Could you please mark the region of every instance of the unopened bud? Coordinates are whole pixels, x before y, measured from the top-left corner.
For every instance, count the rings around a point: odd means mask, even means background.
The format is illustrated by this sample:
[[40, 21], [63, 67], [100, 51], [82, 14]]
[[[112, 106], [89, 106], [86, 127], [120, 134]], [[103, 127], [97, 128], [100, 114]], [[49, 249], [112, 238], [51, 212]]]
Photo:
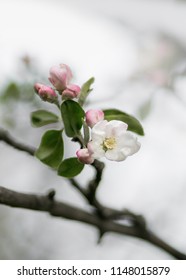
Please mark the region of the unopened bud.
[[81, 89], [78, 85], [72, 84], [71, 85], [67, 85], [67, 87], [62, 93], [62, 97], [65, 98], [74, 99], [72, 98], [77, 98], [81, 90]]
[[100, 110], [96, 109], [91, 109], [87, 111], [86, 114], [86, 122], [88, 126], [92, 128], [96, 123], [103, 120], [104, 118], [104, 112]]
[[92, 156], [92, 152], [91, 154], [87, 148], [83, 148], [83, 149], [78, 150], [76, 153], [77, 156], [79, 161], [85, 164], [89, 164], [93, 163], [94, 159]]
[[72, 74], [71, 70], [68, 65], [64, 64], [60, 64], [59, 66], [54, 66], [50, 68], [50, 72], [49, 73], [50, 75], [48, 79], [52, 83], [56, 90], [61, 91], [63, 91], [67, 86], [72, 78]]
[[54, 90], [50, 87], [39, 83], [36, 83], [34, 86], [34, 88], [37, 94], [39, 95], [42, 100], [47, 101], [51, 103], [54, 103], [57, 99], [58, 96], [57, 95]]

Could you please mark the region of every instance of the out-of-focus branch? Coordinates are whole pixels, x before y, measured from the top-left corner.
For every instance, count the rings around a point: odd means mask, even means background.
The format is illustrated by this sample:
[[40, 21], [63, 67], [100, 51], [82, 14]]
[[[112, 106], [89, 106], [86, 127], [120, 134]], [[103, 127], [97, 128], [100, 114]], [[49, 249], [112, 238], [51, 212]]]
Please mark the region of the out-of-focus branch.
[[143, 239], [155, 245], [169, 253], [177, 259], [186, 259], [186, 255], [179, 252], [172, 247], [167, 244], [157, 237], [152, 233], [146, 229], [144, 230], [137, 226], [129, 226], [117, 223], [111, 220], [102, 219], [98, 216], [92, 213], [87, 212], [83, 210], [55, 200], [53, 191], [49, 192], [49, 194], [45, 195], [27, 194], [14, 191], [8, 189], [0, 186], [0, 204], [8, 205], [8, 206], [28, 209], [32, 210], [48, 212], [51, 216], [59, 217], [82, 222], [96, 227], [102, 232], [113, 232], [117, 233], [131, 236]]
[[7, 131], [1, 128], [0, 129], [0, 141], [2, 141], [13, 147], [18, 150], [26, 152], [31, 155], [33, 156], [35, 152], [35, 148], [29, 146], [19, 142], [12, 137]]
[[93, 164], [92, 162], [92, 167], [94, 167], [95, 171], [95, 177], [89, 182], [87, 190], [87, 197], [89, 201], [90, 204], [95, 205], [96, 197], [96, 192], [100, 182], [101, 182], [103, 172], [105, 165], [104, 163], [97, 160], [94, 160]]
[[[0, 204], [9, 205], [7, 206], [22, 208], [39, 211], [44, 211], [49, 213], [53, 216], [59, 217], [82, 222], [97, 227], [100, 232], [100, 236], [107, 232], [113, 232], [131, 236], [139, 238], [149, 242], [162, 249], [173, 256], [177, 259], [186, 260], [186, 255], [180, 252], [159, 238], [157, 236], [147, 229], [144, 218], [140, 215], [137, 215], [127, 210], [120, 211], [103, 206], [96, 200], [96, 191], [101, 179], [104, 166], [101, 162], [96, 161], [93, 166], [96, 172], [95, 176], [88, 186], [88, 189], [83, 189], [75, 179], [69, 179], [70, 183], [83, 195], [94, 208], [92, 212], [87, 212], [83, 210], [55, 200], [54, 198], [55, 192], [51, 191], [46, 195], [27, 194], [16, 192], [0, 186]], [[15, 140], [9, 133], [2, 129], [0, 129], [0, 141], [3, 141], [16, 149], [26, 152], [33, 156], [35, 152], [35, 148], [30, 147]], [[129, 225], [122, 224], [116, 221], [123, 218], [128, 219], [132, 223]]]

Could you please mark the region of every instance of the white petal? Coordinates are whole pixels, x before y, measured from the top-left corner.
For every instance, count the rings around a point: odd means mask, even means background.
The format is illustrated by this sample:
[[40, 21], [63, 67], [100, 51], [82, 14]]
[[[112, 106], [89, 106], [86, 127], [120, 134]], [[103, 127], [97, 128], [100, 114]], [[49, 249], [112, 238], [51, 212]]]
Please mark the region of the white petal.
[[104, 130], [108, 122], [107, 120], [102, 120], [104, 121], [98, 121], [100, 122], [96, 123], [92, 129], [94, 131], [100, 131]]
[[[109, 122], [105, 120], [99, 122], [93, 127], [91, 132], [92, 140], [88, 145], [88, 148], [90, 152], [95, 159], [98, 159], [104, 156], [108, 159], [110, 160], [117, 161], [121, 161], [126, 160], [127, 156], [131, 155], [135, 153], [139, 150], [140, 146], [140, 144], [137, 140], [137, 138], [133, 136], [130, 132], [126, 131], [128, 126], [124, 122], [116, 120], [111, 121]], [[105, 148], [108, 150], [103, 149], [103, 144], [110, 139], [107, 138], [115, 138], [109, 140], [114, 142], [114, 146], [109, 146]]]
[[126, 158], [125, 154], [120, 151], [121, 150], [114, 149], [112, 150], [110, 150], [106, 151], [105, 156], [107, 159], [114, 161], [122, 161], [126, 159]]
[[113, 121], [108, 122], [106, 126], [106, 137], [116, 137], [120, 135], [122, 133], [126, 132], [128, 125], [125, 123], [121, 121], [115, 120], [111, 120]]
[[105, 151], [102, 148], [102, 147], [99, 142], [94, 141], [90, 141], [92, 142], [89, 142], [87, 146], [89, 151], [93, 157], [94, 159], [98, 159], [104, 156], [105, 155]]
[[140, 144], [137, 140], [137, 139], [134, 135], [129, 132], [126, 132], [122, 137], [117, 139], [117, 145], [118, 147], [125, 156], [127, 156], [131, 155], [135, 153], [139, 150], [141, 145]]
[[105, 129], [108, 122], [105, 120], [99, 122], [95, 125], [94, 125], [91, 131], [91, 137], [93, 141], [99, 141], [101, 144], [105, 138]]

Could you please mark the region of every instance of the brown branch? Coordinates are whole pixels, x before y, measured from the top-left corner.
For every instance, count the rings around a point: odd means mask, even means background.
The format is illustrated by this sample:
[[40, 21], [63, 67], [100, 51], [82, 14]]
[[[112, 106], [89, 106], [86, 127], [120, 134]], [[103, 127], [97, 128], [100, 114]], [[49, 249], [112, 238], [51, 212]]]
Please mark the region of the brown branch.
[[13, 138], [12, 137], [7, 131], [1, 128], [0, 129], [0, 141], [2, 141], [13, 147], [18, 150], [26, 152], [29, 154], [33, 156], [35, 152], [35, 148], [29, 146], [21, 143], [17, 141]]
[[[99, 212], [99, 216], [95, 213], [90, 213], [62, 202], [55, 201], [54, 198], [55, 192], [51, 191], [46, 196], [31, 194], [25, 194], [12, 191], [2, 187], [0, 187], [0, 204], [9, 205], [7, 206], [22, 208], [39, 211], [44, 211], [50, 213], [50, 215], [82, 222], [97, 227], [102, 235], [107, 232], [113, 232], [131, 236], [139, 238], [149, 242], [154, 245], [166, 251], [177, 259], [186, 260], [186, 255], [180, 252], [160, 239], [155, 234], [148, 230], [145, 224], [144, 219], [142, 216], [134, 214], [127, 210], [119, 211], [102, 206], [95, 198], [95, 194], [102, 175], [103, 166], [99, 165], [94, 166], [96, 173], [95, 178], [89, 183], [94, 185], [93, 187], [88, 189], [88, 192], [82, 188], [76, 180], [70, 179], [71, 184], [90, 202], [90, 197], [93, 197], [92, 204]], [[12, 138], [9, 133], [1, 129], [0, 130], [0, 140], [3, 141], [16, 149], [26, 152], [31, 155], [34, 155], [36, 149], [20, 143]], [[130, 226], [122, 224], [113, 220], [120, 218], [129, 218], [133, 225]]]
[[89, 182], [87, 190], [87, 198], [90, 204], [96, 206], [97, 203], [96, 198], [96, 192], [100, 182], [101, 182], [103, 172], [105, 165], [104, 163], [97, 160], [93, 160], [95, 161], [91, 164], [93, 168], [94, 166], [95, 172], [95, 177]]
[[[8, 206], [28, 209], [32, 210], [48, 212], [51, 216], [59, 217], [82, 222], [93, 226], [97, 227], [102, 233], [111, 232], [122, 234], [134, 237], [140, 238], [151, 243], [151, 244], [155, 245], [169, 253], [177, 259], [186, 260], [186, 255], [181, 253], [170, 246], [157, 237], [152, 233], [146, 229], [141, 230], [141, 228], [137, 226], [129, 226], [120, 224], [115, 222], [111, 220], [105, 220], [97, 216], [92, 213], [87, 212], [81, 209], [55, 200], [53, 196], [55, 193], [51, 192], [44, 196], [44, 195], [27, 194], [14, 191], [7, 189], [3, 187], [0, 187], [0, 204], [8, 205]], [[51, 193], [53, 194], [51, 199]]]
[[80, 185], [77, 181], [77, 180], [73, 178], [70, 178], [68, 179], [72, 186], [76, 188], [74, 189], [77, 189], [88, 201], [87, 193], [85, 189], [84, 190], [82, 186], [80, 186]]

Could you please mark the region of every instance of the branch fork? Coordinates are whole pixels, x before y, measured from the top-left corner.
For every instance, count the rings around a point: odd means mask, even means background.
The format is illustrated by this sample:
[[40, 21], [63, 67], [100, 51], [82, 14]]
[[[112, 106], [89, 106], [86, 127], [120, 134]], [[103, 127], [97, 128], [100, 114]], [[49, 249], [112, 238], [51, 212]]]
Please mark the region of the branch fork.
[[[99, 203], [96, 197], [96, 192], [100, 182], [101, 181], [104, 168], [104, 163], [95, 160], [92, 166], [95, 170], [95, 177], [88, 183], [87, 189], [83, 189], [74, 178], [69, 179], [69, 181], [74, 188], [85, 198], [93, 210], [89, 211], [85, 211], [81, 209], [56, 200], [55, 199], [55, 190], [50, 190], [46, 195], [32, 194], [27, 194], [14, 191], [4, 187], [0, 187], [0, 204], [14, 207], [47, 212], [53, 216], [81, 222], [91, 225], [97, 228], [99, 232], [98, 242], [100, 242], [106, 232], [114, 232], [119, 234], [126, 235], [142, 239], [156, 246], [165, 251], [177, 259], [186, 260], [186, 255], [180, 252], [162, 240], [149, 230], [145, 220], [143, 216], [135, 214], [126, 209], [120, 211], [106, 207]], [[6, 143], [19, 151], [23, 151], [33, 156], [35, 153], [35, 148], [33, 148], [21, 143], [13, 138], [7, 131], [0, 129], [0, 140]], [[123, 221], [129, 222], [129, 224], [124, 224]]]

